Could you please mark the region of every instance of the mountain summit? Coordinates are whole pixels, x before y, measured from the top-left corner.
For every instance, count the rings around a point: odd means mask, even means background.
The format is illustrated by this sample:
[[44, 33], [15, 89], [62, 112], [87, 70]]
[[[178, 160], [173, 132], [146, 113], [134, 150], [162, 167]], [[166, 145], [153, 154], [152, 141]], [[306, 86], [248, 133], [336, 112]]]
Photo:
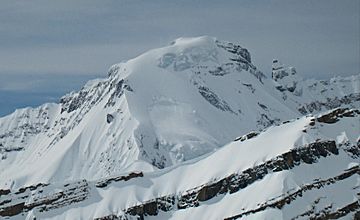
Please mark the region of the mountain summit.
[[[273, 59], [272, 77], [268, 77], [253, 64], [248, 50], [238, 44], [221, 41], [213, 37], [179, 38], [163, 48], [154, 49], [126, 62], [113, 65], [109, 70], [106, 78], [90, 81], [78, 91], [63, 96], [58, 104], [45, 104], [36, 108], [24, 108], [0, 119], [0, 189], [10, 190], [6, 195], [24, 186], [62, 187], [64, 182], [76, 185], [90, 194], [92, 188], [86, 188], [88, 184], [101, 188], [115, 182], [139, 177], [140, 180], [129, 181], [135, 184], [136, 192], [131, 185], [121, 185], [119, 195], [126, 195], [126, 200], [113, 201], [110, 192], [99, 192], [105, 198], [111, 199], [101, 204], [107, 207], [97, 213], [89, 212], [92, 216], [86, 216], [87, 219], [115, 213], [111, 207], [118, 205], [114, 210], [123, 210], [152, 199], [157, 200], [161, 195], [168, 195], [167, 199], [178, 198], [178, 193], [191, 189], [200, 201], [207, 197], [212, 189], [206, 193], [196, 188], [252, 167], [261, 166], [260, 161], [277, 161], [272, 159], [284, 156], [284, 153], [299, 150], [299, 155], [304, 155], [299, 164], [318, 155], [305, 154], [306, 149], [315, 149], [320, 155], [337, 155], [334, 146], [340, 142], [325, 142], [333, 139], [348, 141], [350, 147], [354, 146], [354, 156], [341, 153], [342, 166], [358, 157], [359, 137], [354, 134], [349, 126], [356, 126], [351, 120], [339, 119], [343, 117], [354, 117], [359, 120], [359, 112], [353, 109], [360, 108], [360, 93], [359, 93], [360, 75], [326, 80], [303, 79], [294, 68], [289, 68]], [[133, 199], [142, 183], [154, 190], [140, 199]], [[298, 180], [294, 181], [289, 176], [280, 174], [278, 181], [286, 181], [284, 190], [294, 188]], [[180, 177], [201, 176], [205, 168], [214, 170], [193, 182], [190, 179], [188, 184], [183, 181], [176, 182]], [[331, 119], [316, 119], [322, 117], [318, 114], [325, 111], [338, 111], [327, 117]], [[323, 121], [312, 130], [311, 127], [314, 121]], [[317, 178], [316, 172], [308, 175], [305, 179]], [[5, 216], [6, 207], [0, 207], [0, 215]], [[229, 162], [224, 164], [213, 162], [221, 159]], [[104, 219], [128, 219], [114, 216]], [[281, 125], [285, 121], [293, 120], [289, 125]], [[185, 202], [185, 205], [196, 206], [199, 204]], [[169, 181], [169, 186], [162, 185], [162, 181]], [[330, 128], [333, 120], [337, 128]], [[80, 213], [75, 214], [76, 218], [83, 218]], [[80, 194], [68, 192], [77, 198]], [[334, 169], [340, 173], [343, 167]], [[122, 191], [130, 187], [129, 192]], [[24, 208], [20, 213], [31, 208]], [[327, 175], [322, 176], [325, 182]], [[66, 214], [68, 219], [72, 214]], [[134, 216], [139, 214], [136, 210]]]

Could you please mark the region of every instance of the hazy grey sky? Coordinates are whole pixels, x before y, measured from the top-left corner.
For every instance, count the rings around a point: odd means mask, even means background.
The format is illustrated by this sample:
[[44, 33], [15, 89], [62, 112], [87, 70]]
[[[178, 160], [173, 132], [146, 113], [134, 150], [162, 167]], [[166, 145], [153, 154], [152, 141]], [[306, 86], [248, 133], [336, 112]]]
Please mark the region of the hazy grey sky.
[[298, 72], [306, 77], [325, 78], [336, 75], [360, 74], [360, 0], [304, 0], [300, 1], [290, 0], [224, 0], [220, 1], [210, 0], [153, 0], [65, 0], [59, 1], [37, 0], [1, 1], [0, 14], [0, 116], [27, 105], [35, 106], [48, 101], [57, 101], [59, 97], [69, 91], [80, 88], [86, 80], [105, 75], [110, 65], [133, 57], [149, 49], [165, 45], [174, 39], [183, 36], [211, 35], [223, 40], [236, 42], [250, 50], [254, 62], [264, 73], [269, 74], [272, 59], [277, 58], [297, 68]]

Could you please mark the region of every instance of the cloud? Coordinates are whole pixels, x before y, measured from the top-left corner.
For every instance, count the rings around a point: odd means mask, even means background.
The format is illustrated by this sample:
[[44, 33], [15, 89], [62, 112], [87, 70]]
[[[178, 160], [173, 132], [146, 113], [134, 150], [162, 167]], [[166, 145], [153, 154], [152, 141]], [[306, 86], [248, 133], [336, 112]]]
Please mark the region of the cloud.
[[13, 82], [0, 83], [0, 91], [21, 91], [32, 90], [37, 87], [34, 85], [41, 83], [41, 80], [26, 81], [20, 80], [18, 79], [17, 81]]
[[[183, 36], [211, 35], [224, 40], [236, 42], [250, 50], [254, 63], [266, 74], [270, 74], [272, 58], [277, 58], [288, 64], [296, 67], [299, 73], [307, 77], [324, 78], [335, 75], [346, 75], [360, 73], [359, 61], [360, 57], [360, 16], [359, 12], [360, 4], [359, 0], [320, 0], [316, 1], [308, 0], [299, 1], [277, 0], [270, 0], [265, 3], [259, 0], [230, 0], [226, 1], [204, 0], [181, 0], [177, 1], [159, 0], [150, 1], [140, 0], [67, 0], [59, 1], [37, 0], [2, 1], [0, 12], [0, 84], [3, 91], [33, 91], [43, 92], [44, 96], [54, 90], [61, 92], [70, 90], [69, 81], [61, 81], [60, 87], [48, 88], [40, 85], [51, 84], [51, 79], [43, 76], [78, 76], [82, 79], [88, 79], [93, 76], [105, 75], [110, 65], [133, 57], [149, 49], [162, 46], [174, 39]], [[81, 85], [74, 83], [71, 89], [75, 89]], [[24, 82], [24, 76], [28, 81]]]
[[[276, 57], [302, 70], [305, 76], [316, 72], [321, 76], [336, 73], [360, 73], [359, 67], [355, 61], [360, 59], [359, 50], [359, 2], [355, 0], [337, 1], [332, 0], [310, 1], [286, 1], [272, 0], [265, 4], [261, 1], [213, 1], [197, 0], [167, 1], [163, 0], [147, 1], [84, 0], [51, 2], [43, 0], [28, 1], [27, 0], [4, 2], [0, 11], [0, 43], [0, 74], [7, 72], [57, 72], [82, 74], [104, 72], [112, 64], [132, 57], [148, 49], [161, 46], [175, 38], [182, 36], [212, 35], [221, 39], [238, 42], [252, 52], [256, 64], [265, 72], [269, 72], [271, 60]], [[331, 65], [335, 59], [338, 65]]]
[[0, 74], [0, 117], [13, 112], [16, 108], [20, 108], [30, 106], [37, 106], [46, 102], [58, 102], [61, 96], [72, 91], [80, 88], [90, 79], [102, 77], [99, 75], [88, 75], [66, 74], [68, 75], [58, 74], [36, 73], [37, 74], [25, 73], [18, 73], [16, 74]]
[[24, 74], [27, 72], [33, 74], [42, 74], [46, 73], [51, 74], [73, 74], [80, 75], [99, 74], [101, 73], [105, 75], [107, 70], [111, 65], [122, 61], [121, 57], [129, 59], [138, 55], [148, 49], [150, 49], [143, 41], [135, 44], [120, 44], [98, 45], [85, 45], [61, 47], [45, 47], [39, 46], [34, 48], [26, 49], [19, 48], [15, 49], [5, 49], [0, 52], [0, 62], [1, 66], [0, 73], [11, 73], [15, 74], [19, 73]]
[[102, 75], [98, 74], [87, 75], [67, 74], [68, 75], [60, 74], [37, 73], [35, 74], [24, 73], [22, 74], [19, 73], [15, 74], [0, 74], [0, 92], [20, 92], [41, 93], [45, 91], [51, 93], [51, 91], [61, 92], [65, 93], [70, 91], [73, 89], [78, 89], [90, 79], [102, 77]]

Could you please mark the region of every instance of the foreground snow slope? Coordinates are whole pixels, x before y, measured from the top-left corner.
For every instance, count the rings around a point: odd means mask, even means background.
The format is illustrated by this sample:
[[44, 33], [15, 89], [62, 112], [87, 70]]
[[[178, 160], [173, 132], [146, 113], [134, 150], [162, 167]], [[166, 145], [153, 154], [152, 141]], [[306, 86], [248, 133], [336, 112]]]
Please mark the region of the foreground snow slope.
[[162, 170], [147, 172], [137, 172], [94, 181], [86, 181], [70, 182], [65, 184], [39, 185], [12, 191], [0, 191], [0, 215], [13, 219], [33, 218], [46, 219], [144, 219], [290, 219], [329, 218], [329, 216], [352, 218], [357, 210], [360, 210], [359, 196], [360, 190], [359, 165], [360, 151], [359, 130], [360, 110], [337, 109], [315, 117], [308, 116], [277, 126], [273, 126], [258, 134], [253, 133], [243, 136], [219, 149], [203, 156]]
[[14, 189], [41, 182], [51, 183], [82, 179], [93, 180], [129, 171], [153, 171], [181, 163], [212, 152], [240, 135], [254, 130], [259, 131], [283, 121], [299, 117], [304, 114], [314, 113], [342, 106], [359, 107], [360, 100], [359, 89], [359, 75], [347, 78], [336, 78], [329, 81], [302, 80], [294, 70], [281, 66], [275, 66], [276, 77], [268, 78], [252, 64], [250, 54], [246, 49], [232, 43], [220, 41], [209, 36], [194, 38], [179, 38], [166, 47], [151, 50], [129, 61], [117, 64], [110, 68], [107, 78], [89, 81], [79, 92], [73, 92], [62, 97], [59, 104], [46, 104], [37, 108], [20, 109], [8, 116], [0, 118], [0, 187]]

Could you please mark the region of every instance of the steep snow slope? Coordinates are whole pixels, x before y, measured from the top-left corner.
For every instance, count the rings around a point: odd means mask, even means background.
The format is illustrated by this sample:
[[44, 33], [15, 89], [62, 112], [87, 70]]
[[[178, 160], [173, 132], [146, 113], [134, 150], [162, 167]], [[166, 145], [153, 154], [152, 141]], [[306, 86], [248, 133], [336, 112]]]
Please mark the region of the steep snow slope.
[[128, 219], [265, 219], [299, 219], [339, 217], [351, 218], [360, 209], [359, 196], [360, 183], [359, 175], [360, 141], [359, 130], [353, 128], [359, 128], [360, 110], [337, 109], [315, 117], [308, 116], [277, 126], [273, 126], [258, 134], [244, 136], [211, 153], [175, 166], [152, 172], [124, 174], [123, 176], [108, 178], [93, 182], [83, 181], [52, 185], [40, 185], [16, 191], [0, 191], [0, 215], [15, 219], [30, 218], [51, 219]]
[[271, 125], [306, 114], [342, 106], [358, 107], [360, 99], [358, 82], [360, 77], [333, 79], [329, 81], [304, 81], [299, 78], [294, 79], [295, 89], [281, 84], [287, 76], [275, 80], [268, 78], [252, 64], [250, 54], [246, 49], [232, 43], [219, 41], [212, 37], [178, 38], [171, 45], [149, 51], [129, 61], [111, 66], [107, 78], [90, 81], [81, 90], [62, 97], [59, 104], [47, 104], [34, 109], [23, 109], [0, 119], [0, 184], [1, 188], [16, 188], [41, 182], [61, 182], [85, 178], [91, 180], [132, 170], [151, 171], [166, 167], [204, 155], [217, 149], [237, 137], [252, 130], [262, 130]]

